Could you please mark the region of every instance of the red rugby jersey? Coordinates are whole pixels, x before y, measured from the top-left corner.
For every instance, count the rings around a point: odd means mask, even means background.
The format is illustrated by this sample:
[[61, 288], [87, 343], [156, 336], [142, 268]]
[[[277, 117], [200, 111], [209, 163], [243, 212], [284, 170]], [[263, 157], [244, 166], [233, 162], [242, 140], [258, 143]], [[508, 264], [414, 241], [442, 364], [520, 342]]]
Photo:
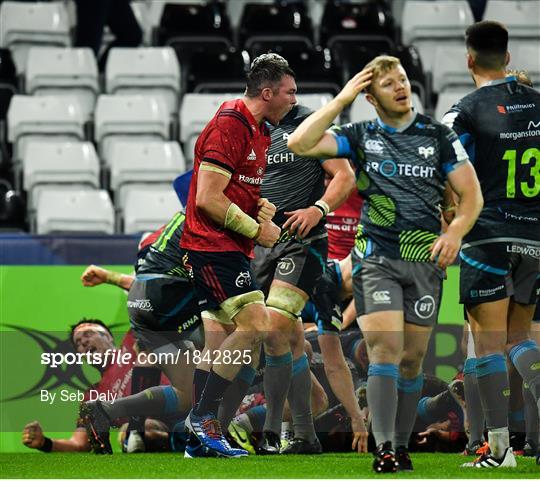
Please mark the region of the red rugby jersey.
[[340, 260], [346, 257], [350, 252], [353, 246], [357, 228], [359, 221], [363, 200], [355, 189], [345, 203], [343, 204], [335, 211], [327, 216], [326, 226], [328, 233], [328, 258]]
[[257, 202], [260, 197], [260, 188], [266, 167], [266, 153], [270, 144], [270, 135], [265, 123], [259, 125], [242, 99], [235, 99], [222, 104], [214, 117], [207, 125], [196, 141], [193, 173], [189, 193], [186, 212], [186, 220], [180, 247], [196, 251], [220, 252], [239, 251], [252, 258], [254, 241], [218, 225], [197, 208], [195, 203], [199, 170], [201, 162], [211, 163], [231, 173], [231, 178], [224, 192], [230, 201], [236, 203], [240, 209], [255, 219], [258, 211]]

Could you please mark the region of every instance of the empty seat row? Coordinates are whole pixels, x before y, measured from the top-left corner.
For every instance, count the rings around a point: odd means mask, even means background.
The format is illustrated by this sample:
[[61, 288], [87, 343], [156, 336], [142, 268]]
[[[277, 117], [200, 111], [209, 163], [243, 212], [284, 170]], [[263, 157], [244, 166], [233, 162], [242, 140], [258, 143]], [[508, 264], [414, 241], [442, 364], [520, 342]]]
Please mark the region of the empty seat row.
[[115, 211], [108, 192], [104, 190], [96, 190], [83, 186], [43, 186], [37, 195], [35, 210], [30, 217], [31, 230], [38, 234], [79, 233], [112, 234], [116, 233], [133, 234], [154, 230], [166, 223], [182, 207], [177, 196], [170, 184], [157, 185], [133, 184], [125, 190], [122, 209]]

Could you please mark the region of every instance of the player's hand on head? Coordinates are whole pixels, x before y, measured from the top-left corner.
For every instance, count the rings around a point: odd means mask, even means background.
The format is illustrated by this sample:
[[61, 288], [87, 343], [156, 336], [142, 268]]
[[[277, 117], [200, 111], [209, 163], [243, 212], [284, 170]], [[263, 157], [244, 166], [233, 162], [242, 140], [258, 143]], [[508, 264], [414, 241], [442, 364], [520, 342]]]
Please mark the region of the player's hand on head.
[[34, 421], [25, 425], [22, 434], [22, 443], [26, 446], [30, 448], [37, 449], [43, 446], [45, 440], [42, 429], [38, 421]]
[[359, 418], [360, 419], [351, 419], [351, 425], [353, 433], [352, 448], [353, 451], [357, 451], [359, 453], [368, 453], [368, 438], [369, 434], [367, 430], [363, 419]]
[[259, 212], [258, 210], [257, 221], [259, 223], [272, 220], [275, 214], [277, 209], [275, 205], [265, 198], [260, 198], [258, 202]]
[[321, 211], [316, 206], [311, 206], [307, 208], [295, 210], [296, 211], [284, 212], [288, 219], [283, 225], [283, 229], [288, 231], [291, 236], [296, 235], [301, 238], [303, 238], [307, 236], [313, 227], [315, 227], [321, 221], [322, 215]]
[[366, 89], [370, 85], [373, 74], [373, 70], [370, 68], [361, 71], [351, 78], [346, 84], [337, 96], [337, 97], [344, 105], [348, 105], [352, 103], [360, 93]]
[[442, 234], [436, 239], [431, 247], [431, 255], [430, 260], [436, 263], [440, 268], [444, 269], [454, 262], [461, 246], [461, 237], [455, 235], [448, 230], [448, 231]]
[[257, 243], [264, 247], [272, 247], [276, 243], [279, 238], [281, 233], [281, 229], [277, 225], [271, 221], [265, 221], [260, 224], [259, 232], [255, 240]]
[[106, 282], [107, 278], [108, 271], [107, 270], [95, 265], [89, 265], [85, 270], [81, 276], [81, 281], [85, 287], [93, 287], [101, 284]]

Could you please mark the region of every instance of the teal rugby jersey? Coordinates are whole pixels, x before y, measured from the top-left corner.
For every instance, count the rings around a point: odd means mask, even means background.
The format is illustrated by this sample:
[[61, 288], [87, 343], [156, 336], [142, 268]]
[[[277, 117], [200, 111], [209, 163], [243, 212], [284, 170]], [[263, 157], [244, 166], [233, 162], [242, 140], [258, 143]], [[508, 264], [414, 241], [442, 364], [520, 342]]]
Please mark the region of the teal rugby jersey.
[[355, 162], [358, 192], [366, 199], [363, 207], [361, 220], [355, 244], [360, 255], [366, 256], [372, 254], [410, 261], [428, 261], [430, 256], [429, 248], [441, 232], [441, 224], [439, 210], [447, 174], [468, 160], [467, 154], [456, 135], [452, 130], [424, 115], [416, 114], [412, 121], [402, 128], [396, 129], [382, 123], [380, 119], [330, 128], [338, 143], [338, 156], [348, 156]]

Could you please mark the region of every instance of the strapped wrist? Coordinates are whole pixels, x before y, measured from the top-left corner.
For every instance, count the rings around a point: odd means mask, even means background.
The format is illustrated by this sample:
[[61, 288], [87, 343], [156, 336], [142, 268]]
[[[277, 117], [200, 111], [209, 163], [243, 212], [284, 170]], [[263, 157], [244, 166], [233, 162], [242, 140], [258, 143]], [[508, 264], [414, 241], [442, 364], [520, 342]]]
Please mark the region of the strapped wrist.
[[108, 271], [106, 278], [106, 283], [111, 284], [118, 286], [120, 286], [122, 273], [112, 271]]
[[316, 207], [320, 209], [323, 213], [323, 217], [327, 216], [330, 211], [330, 207], [329, 207], [328, 203], [327, 203], [321, 199], [318, 199], [314, 204]]
[[227, 210], [225, 218], [224, 227], [251, 239], [255, 239], [260, 234], [260, 224], [254, 219], [239, 208], [235, 203], [231, 203]]

